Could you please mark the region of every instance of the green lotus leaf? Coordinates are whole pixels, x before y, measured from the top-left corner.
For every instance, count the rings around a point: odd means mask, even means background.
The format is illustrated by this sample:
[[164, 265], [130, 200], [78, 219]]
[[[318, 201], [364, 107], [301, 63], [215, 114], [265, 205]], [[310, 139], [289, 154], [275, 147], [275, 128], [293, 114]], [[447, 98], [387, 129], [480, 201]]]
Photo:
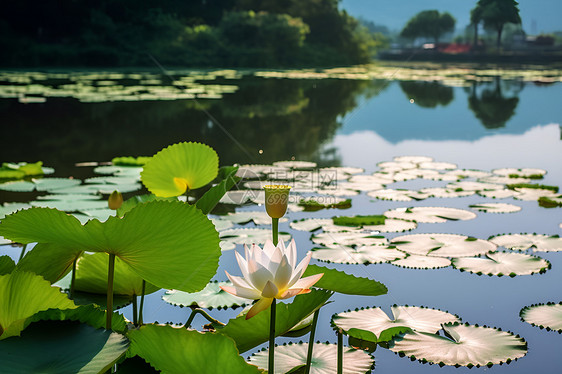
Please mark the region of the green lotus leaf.
[[152, 157], [142, 156], [137, 157], [127, 156], [123, 156], [121, 157], [116, 157], [112, 159], [112, 163], [113, 165], [124, 166], [142, 166], [148, 162], [151, 158]]
[[165, 198], [156, 196], [152, 194], [146, 194], [134, 196], [124, 201], [121, 207], [117, 210], [117, 214], [121, 217], [128, 212], [140, 204], [152, 201], [159, 200], [173, 201], [177, 201], [176, 197]]
[[214, 186], [209, 190], [197, 201], [196, 206], [205, 214], [209, 214], [222, 198], [240, 179], [236, 174], [238, 170], [238, 167], [224, 167], [219, 170], [219, 177], [223, 178], [218, 184]]
[[532, 248], [534, 252], [553, 252], [562, 251], [562, 239], [558, 236], [552, 236], [541, 234], [505, 234], [503, 235], [497, 235], [490, 238], [489, 240], [499, 246], [502, 246], [514, 250], [524, 251], [528, 249]]
[[492, 242], [462, 235], [437, 233], [433, 234], [428, 233], [426, 234], [417, 234], [405, 235], [393, 238], [391, 242], [396, 248], [409, 254], [422, 256], [439, 257], [469, 257], [497, 250], [497, 246]]
[[35, 163], [26, 163], [24, 162], [19, 164], [19, 166], [18, 170], [22, 171], [27, 175], [40, 175], [44, 174], [44, 171], [42, 167], [43, 163], [42, 161], [39, 161]]
[[187, 293], [182, 291], [172, 290], [167, 291], [162, 297], [163, 300], [173, 305], [182, 306], [182, 307], [197, 306], [203, 308], [225, 308], [242, 306], [250, 303], [253, 301], [232, 295], [221, 289], [220, 287], [225, 285], [232, 286], [231, 282], [218, 282], [211, 282], [201, 291], [194, 293]]
[[0, 190], [6, 191], [17, 192], [32, 192], [35, 188], [35, 184], [31, 182], [25, 181], [15, 181], [13, 182], [7, 182], [0, 184]]
[[[270, 313], [270, 308], [246, 320], [243, 315], [229, 321], [226, 326], [217, 330], [221, 334], [227, 335], [235, 341], [239, 351], [242, 353], [258, 345], [268, 341], [269, 337]], [[325, 290], [312, 290], [310, 293], [296, 296], [291, 304], [287, 304], [279, 302], [276, 307], [276, 335], [279, 336], [288, 332], [301, 321], [323, 305], [331, 296], [333, 293]]]
[[368, 308], [359, 310], [344, 312], [337, 314], [332, 317], [332, 324], [346, 332], [352, 329], [359, 329], [369, 331], [376, 335], [377, 337], [381, 337], [386, 330], [397, 327], [405, 327], [413, 330], [434, 333], [441, 328], [441, 324], [451, 322], [458, 322], [461, 320], [456, 316], [440, 310], [421, 307], [409, 306], [403, 306], [393, 305], [391, 309], [393, 316], [392, 320], [381, 308]]
[[410, 208], [399, 208], [387, 211], [383, 214], [389, 218], [394, 218], [406, 220], [412, 220], [421, 223], [440, 223], [445, 222], [448, 220], [468, 220], [476, 218], [476, 214], [472, 212], [460, 209], [443, 207], [414, 207]]
[[144, 166], [141, 176], [141, 180], [150, 192], [158, 196], [169, 197], [182, 195], [188, 189], [197, 189], [209, 183], [217, 176], [218, 170], [218, 156], [214, 150], [206, 145], [198, 143], [189, 142], [185, 142], [172, 145], [160, 151], [148, 162]]
[[[18, 270], [32, 272], [43, 277], [50, 282], [54, 283], [63, 278], [72, 268], [73, 262], [81, 255], [82, 251], [78, 250], [72, 250], [71, 248], [51, 243], [38, 243], [25, 255], [23, 259], [18, 262], [17, 267]], [[107, 268], [106, 270], [106, 278], [107, 276]]]
[[557, 331], [562, 334], [562, 302], [557, 304], [550, 302], [550, 303], [533, 305], [524, 307], [520, 312], [521, 320], [526, 322], [534, 326], [540, 327], [541, 329], [545, 328], [548, 330]]
[[132, 330], [127, 334], [131, 342], [130, 353], [142, 357], [155, 368], [163, 373], [187, 373], [212, 374], [224, 372], [231, 374], [259, 373], [261, 372], [257, 367], [247, 364], [239, 354], [233, 341], [224, 335], [212, 333], [201, 333], [197, 331], [171, 327], [171, 326], [145, 325], [136, 330]]
[[465, 366], [491, 366], [495, 364], [508, 363], [524, 356], [527, 352], [527, 345], [523, 339], [508, 332], [488, 327], [481, 327], [474, 325], [465, 325], [457, 323], [449, 323], [442, 325], [445, 336], [422, 332], [415, 332], [405, 335], [402, 340], [395, 341], [390, 348], [393, 352], [408, 356], [423, 361], [442, 365]]
[[560, 196], [554, 196], [550, 197], [544, 196], [539, 197], [538, 201], [539, 205], [540, 206], [544, 208], [551, 208], [562, 207], [562, 195], [558, 195]]
[[451, 265], [451, 260], [447, 258], [443, 257], [433, 257], [417, 255], [408, 255], [407, 257], [390, 262], [393, 265], [405, 268], [420, 269], [435, 269], [440, 268], [447, 267]]
[[[308, 343], [293, 344], [292, 343], [282, 346], [275, 347], [275, 374], [292, 373], [296, 373], [296, 371], [291, 371], [306, 364], [308, 349]], [[337, 344], [314, 343], [310, 374], [331, 374], [336, 372], [337, 362]], [[344, 348], [343, 353], [343, 372], [347, 374], [361, 374], [370, 373], [374, 365], [374, 359], [368, 353], [350, 348]], [[250, 357], [249, 362], [256, 365], [264, 370], [268, 368], [268, 350], [264, 350], [254, 354]]]
[[[109, 256], [107, 253], [85, 253], [78, 259], [75, 283], [75, 289], [84, 292], [102, 294], [106, 294], [107, 290], [107, 276]], [[114, 295], [126, 295], [130, 296], [142, 294], [142, 285], [143, 279], [136, 274], [126, 262], [116, 256], [114, 271]], [[145, 287], [145, 296], [161, 289], [147, 282], [146, 282]]]
[[101, 200], [42, 200], [40, 201], [31, 201], [30, 204], [35, 207], [40, 207], [51, 208], [67, 212], [72, 212], [79, 211], [87, 209], [102, 209], [107, 207], [108, 205], [107, 201]]
[[137, 374], [141, 373], [146, 374], [156, 374], [161, 372], [156, 370], [152, 366], [139, 356], [134, 356], [136, 357], [128, 358], [126, 360], [119, 364], [117, 369], [116, 374]]
[[408, 255], [392, 247], [381, 245], [372, 245], [370, 246], [360, 246], [356, 247], [344, 246], [335, 246], [332, 248], [313, 248], [311, 257], [321, 261], [336, 263], [357, 264], [382, 263], [404, 258]]
[[356, 216], [338, 216], [332, 218], [334, 224], [341, 226], [350, 226], [354, 227], [359, 226], [380, 225], [384, 225], [386, 217], [382, 215], [369, 215], [365, 216], [360, 215]]
[[0, 340], [13, 336], [19, 335], [24, 327], [25, 320], [40, 311], [52, 308], [67, 309], [76, 308], [75, 304], [70, 300], [56, 288], [51, 287], [50, 283], [39, 276], [32, 273], [16, 271], [10, 274], [0, 276]]
[[347, 274], [345, 272], [316, 265], [309, 265], [303, 275], [303, 277], [309, 276], [322, 273], [324, 274], [320, 280], [313, 285], [316, 287], [321, 288], [341, 293], [353, 295], [376, 296], [385, 294], [389, 291], [384, 284], [370, 279]]
[[106, 372], [124, 355], [128, 348], [128, 340], [121, 334], [92, 327], [86, 324], [68, 321], [42, 321], [31, 325], [20, 336], [0, 341], [0, 362], [2, 362], [2, 372], [11, 374], [22, 373], [75, 373], [94, 374]]
[[469, 205], [469, 207], [476, 210], [485, 212], [490, 213], [511, 213], [516, 212], [521, 210], [521, 207], [512, 204], [502, 203], [481, 203], [479, 204], [475, 204]]
[[373, 332], [366, 330], [358, 328], [352, 328], [346, 331], [349, 338], [353, 338], [363, 342], [380, 343], [388, 342], [395, 338], [396, 336], [407, 333], [412, 331], [412, 329], [408, 327], [404, 326], [394, 326], [386, 329], [380, 332], [380, 336], [377, 337]]
[[4, 256], [0, 256], [0, 275], [3, 275], [11, 273], [15, 268], [16, 266], [15, 262], [8, 256], [6, 255], [2, 255]]
[[55, 191], [59, 189], [73, 187], [81, 184], [81, 181], [79, 179], [61, 178], [42, 178], [40, 179], [33, 179], [33, 182], [37, 191], [47, 191], [51, 192]]
[[537, 273], [543, 273], [552, 266], [550, 262], [540, 257], [521, 253], [507, 252], [493, 252], [481, 257], [473, 257], [455, 258], [451, 260], [454, 267], [460, 270], [478, 274], [496, 275], [497, 276], [508, 275], [512, 277], [519, 275], [531, 275]]

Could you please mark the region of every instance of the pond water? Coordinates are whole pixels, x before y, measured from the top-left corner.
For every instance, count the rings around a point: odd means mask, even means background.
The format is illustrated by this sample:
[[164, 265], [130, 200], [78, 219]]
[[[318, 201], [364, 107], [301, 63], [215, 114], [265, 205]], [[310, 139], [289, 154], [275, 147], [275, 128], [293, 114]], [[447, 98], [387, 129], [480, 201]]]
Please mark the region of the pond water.
[[[54, 167], [58, 176], [84, 178], [92, 174], [92, 167], [74, 167], [77, 162], [110, 160], [118, 155], [151, 155], [167, 145], [182, 141], [202, 141], [216, 149], [223, 165], [238, 163], [266, 164], [289, 159], [313, 161], [323, 166], [350, 166], [363, 168], [368, 175], [378, 170], [377, 163], [405, 155], [430, 156], [436, 161], [455, 163], [460, 169], [537, 168], [548, 170], [541, 184], [562, 186], [562, 105], [561, 71], [549, 69], [507, 69], [489, 68], [388, 66], [384, 68], [292, 72], [212, 71], [158, 73], [98, 72], [52, 73], [0, 72], [0, 116], [4, 132], [1, 161], [43, 161], [46, 166]], [[562, 253], [534, 253], [551, 262], [553, 268], [542, 274], [502, 277], [471, 274], [450, 267], [430, 270], [405, 269], [389, 264], [354, 265], [326, 264], [355, 275], [379, 280], [389, 288], [389, 294], [377, 297], [335, 295], [334, 302], [321, 309], [317, 340], [336, 342], [330, 323], [332, 314], [359, 307], [380, 306], [389, 314], [391, 304], [432, 307], [458, 314], [464, 322], [501, 328], [522, 335], [530, 348], [525, 357], [511, 364], [471, 370], [517, 373], [558, 373], [562, 364], [561, 349], [562, 335], [534, 327], [520, 320], [519, 311], [530, 304], [562, 301]], [[408, 202], [376, 200], [363, 192], [353, 198], [352, 209], [339, 211], [289, 212], [288, 219], [327, 218], [337, 215], [378, 214], [399, 207], [433, 206], [466, 209], [472, 204], [487, 202], [509, 203], [522, 207], [520, 212], [500, 214], [478, 212], [475, 220], [421, 223], [411, 233], [438, 233], [461, 234], [483, 239], [505, 233], [562, 234], [562, 208], [544, 209], [535, 202], [510, 198], [495, 200], [477, 195], [453, 198], [432, 198]], [[468, 368], [430, 366], [408, 360], [379, 347], [374, 354], [377, 373], [467, 372]], [[183, 323], [188, 317], [187, 311], [161, 301], [162, 291], [148, 296], [144, 314], [145, 321]], [[280, 230], [291, 233], [297, 242], [300, 257], [315, 246], [310, 240], [311, 233], [291, 229], [287, 223], [281, 223]], [[392, 188], [415, 189], [444, 186], [450, 182], [417, 179], [392, 184]], [[216, 279], [225, 280], [223, 270], [239, 275], [233, 251], [224, 251]], [[30, 200], [30, 195], [0, 190], [0, 202]], [[211, 315], [225, 322], [237, 314], [241, 310], [211, 311]], [[17, 258], [19, 251], [0, 246], [1, 253]], [[254, 211], [264, 209], [255, 205], [237, 209]], [[388, 240], [405, 233], [384, 233]], [[123, 311], [130, 318], [130, 306]], [[196, 318], [195, 327], [204, 323]]]

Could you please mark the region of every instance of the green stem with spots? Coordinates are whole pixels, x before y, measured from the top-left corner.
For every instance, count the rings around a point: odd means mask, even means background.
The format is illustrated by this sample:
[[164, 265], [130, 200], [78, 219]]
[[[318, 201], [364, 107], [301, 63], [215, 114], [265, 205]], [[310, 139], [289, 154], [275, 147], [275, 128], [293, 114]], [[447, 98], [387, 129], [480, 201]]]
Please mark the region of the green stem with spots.
[[109, 254], [108, 274], [107, 295], [107, 302], [106, 325], [106, 330], [111, 330], [112, 328], [113, 301], [113, 288], [114, 274], [115, 258], [115, 254]]
[[337, 341], [338, 339], [337, 348], [337, 374], [343, 374], [343, 337], [342, 330], [338, 328], [337, 335]]
[[315, 332], [319, 314], [319, 309], [317, 309], [314, 314], [310, 333], [308, 349], [306, 366], [305, 369], [305, 374], [309, 374], [311, 366], [312, 360], [314, 342]]
[[274, 373], [274, 360], [275, 338], [275, 332], [276, 310], [276, 300], [274, 297], [271, 307], [270, 329], [269, 344], [269, 348], [268, 369], [268, 373]]
[[142, 289], [140, 305], [139, 312], [138, 322], [141, 327], [143, 324], [143, 311], [145, 292], [146, 282], [143, 278], [142, 287]]
[[276, 245], [277, 245], [278, 241], [278, 228], [279, 218], [272, 218], [272, 226], [273, 240], [273, 244]]

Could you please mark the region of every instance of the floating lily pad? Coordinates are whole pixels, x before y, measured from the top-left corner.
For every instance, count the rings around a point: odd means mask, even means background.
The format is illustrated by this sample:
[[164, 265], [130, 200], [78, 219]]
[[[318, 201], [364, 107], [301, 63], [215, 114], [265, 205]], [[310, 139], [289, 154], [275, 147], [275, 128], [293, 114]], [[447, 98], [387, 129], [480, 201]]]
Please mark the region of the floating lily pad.
[[0, 184], [0, 190], [6, 191], [17, 192], [32, 192], [35, 188], [35, 184], [31, 182], [23, 181], [15, 181], [13, 182], [8, 182]]
[[562, 195], [558, 195], [560, 196], [549, 197], [545, 196], [539, 197], [538, 202], [540, 207], [549, 208], [562, 207]]
[[213, 308], [225, 308], [243, 306], [252, 303], [252, 300], [244, 299], [230, 294], [220, 288], [220, 286], [232, 286], [231, 282], [218, 282], [211, 282], [201, 291], [194, 293], [187, 293], [182, 291], [172, 290], [168, 290], [162, 297], [163, 300], [173, 305], [186, 307], [191, 306], [195, 306], [212, 309]]
[[345, 312], [337, 314], [332, 317], [332, 324], [345, 331], [355, 328], [361, 329], [373, 332], [376, 336], [380, 336], [382, 331], [398, 326], [408, 327], [415, 331], [434, 333], [438, 331], [443, 323], [454, 322], [460, 322], [460, 318], [452, 314], [437, 309], [433, 309], [422, 307], [393, 305], [391, 309], [393, 317], [391, 318], [380, 308], [377, 307]]
[[282, 167], [286, 168], [297, 169], [311, 169], [316, 167], [318, 165], [314, 162], [304, 161], [278, 161], [273, 163], [273, 165]]
[[457, 165], [452, 163], [442, 162], [426, 161], [428, 162], [423, 162], [419, 163], [419, 168], [423, 169], [444, 170], [452, 170], [457, 168]]
[[531, 325], [540, 327], [542, 329], [544, 328], [562, 333], [562, 302], [557, 304], [553, 303], [541, 304], [533, 305], [524, 307], [520, 312], [521, 320], [531, 324]]
[[449, 257], [468, 257], [496, 250], [496, 245], [488, 241], [456, 234], [412, 234], [393, 238], [390, 243], [398, 249], [410, 254], [426, 256]]
[[215, 227], [217, 231], [221, 231], [232, 228], [234, 225], [232, 221], [220, 218], [211, 218], [211, 220]]
[[477, 191], [477, 194], [484, 197], [498, 199], [509, 198], [514, 197], [520, 193], [517, 192], [512, 190], [504, 189], [496, 189], [498, 190], [493, 190], [485, 191], [487, 190]]
[[516, 205], [504, 203], [482, 203], [478, 204], [472, 204], [468, 206], [475, 210], [490, 213], [511, 213], [520, 211], [521, 207]]
[[453, 198], [464, 197], [469, 196], [474, 194], [474, 191], [456, 190], [451, 189], [447, 188], [437, 187], [431, 188], [425, 188], [418, 190], [419, 194], [426, 194], [430, 197], [443, 198]]
[[514, 250], [524, 251], [531, 248], [536, 252], [553, 252], [562, 251], [562, 239], [558, 236], [553, 236], [537, 234], [505, 234], [503, 235], [498, 235], [490, 238], [489, 240], [497, 245]]
[[402, 340], [396, 341], [390, 348], [393, 352], [426, 362], [442, 365], [463, 366], [491, 366], [495, 364], [508, 363], [524, 356], [527, 352], [527, 346], [525, 340], [508, 332], [488, 327], [481, 327], [474, 325], [466, 325], [455, 323], [448, 323], [443, 325], [444, 336], [421, 332], [415, 332], [405, 335]]
[[[416, 163], [409, 161], [385, 161], [387, 162], [381, 162], [377, 163], [378, 167], [385, 170], [386, 171], [399, 171], [409, 169], [413, 169], [417, 167], [417, 163]], [[423, 161], [426, 162], [431, 162], [429, 161]]]
[[[355, 175], [350, 178], [348, 182], [365, 184], [380, 185], [384, 185], [389, 184], [394, 182], [392, 176], [385, 174], [378, 174], [374, 175]], [[379, 187], [382, 188], [384, 187]]]
[[[239, 228], [235, 229], [230, 229], [219, 232], [221, 241], [227, 241], [231, 242], [235, 244], [245, 244], [249, 245], [254, 243], [257, 244], [264, 244], [268, 239], [272, 239], [272, 235], [271, 230], [266, 229], [250, 228]], [[283, 241], [287, 241], [291, 239], [291, 235], [280, 231], [278, 239]]]
[[503, 168], [499, 169], [495, 169], [491, 171], [494, 174], [511, 178], [519, 178], [519, 177], [535, 179], [541, 179], [547, 173], [546, 170], [534, 168], [524, 168], [520, 169], [514, 168]]
[[492, 252], [494, 253], [488, 253], [481, 257], [452, 258], [452, 262], [454, 267], [462, 271], [467, 271], [478, 274], [496, 275], [497, 276], [508, 275], [512, 277], [518, 275], [529, 275], [537, 273], [543, 273], [552, 266], [546, 259], [521, 253]]
[[123, 335], [115, 332], [94, 328], [86, 324], [67, 321], [43, 321], [32, 324], [19, 336], [0, 341], [0, 360], [5, 373], [103, 373], [109, 370], [125, 353], [129, 346], [127, 338]]
[[37, 191], [46, 191], [53, 192], [59, 189], [73, 187], [81, 184], [81, 181], [77, 179], [63, 178], [43, 178], [39, 179], [33, 179], [33, 182]]
[[39, 201], [30, 201], [31, 206], [37, 207], [52, 208], [67, 212], [73, 212], [88, 209], [98, 209], [107, 208], [108, 204], [105, 200], [43, 200]]
[[516, 188], [513, 190], [517, 193], [513, 197], [518, 200], [531, 201], [539, 200], [541, 197], [556, 198], [558, 195], [558, 193], [550, 190], [545, 189], [533, 188]]
[[412, 163], [417, 164], [424, 162], [429, 162], [433, 161], [433, 157], [423, 156], [395, 156], [392, 160], [399, 162], [408, 162]]
[[[298, 202], [298, 206], [303, 208], [304, 211], [317, 211], [323, 209], [347, 209], [351, 208], [352, 203], [351, 199], [346, 199], [333, 196], [310, 196], [312, 197], [301, 198]], [[291, 206], [291, 204], [288, 205]]]
[[448, 220], [468, 220], [476, 218], [476, 214], [469, 211], [460, 209], [443, 207], [413, 207], [409, 208], [399, 208], [387, 211], [383, 214], [389, 218], [394, 218], [418, 222], [419, 223], [442, 223]]
[[319, 219], [311, 218], [309, 219], [304, 219], [297, 221], [293, 221], [290, 223], [290, 227], [295, 230], [302, 231], [315, 231], [321, 228], [325, 225], [329, 225], [333, 223], [331, 219]]
[[372, 264], [388, 262], [406, 257], [406, 254], [394, 248], [382, 245], [375, 245], [371, 246], [360, 246], [355, 248], [347, 246], [339, 246], [331, 248], [314, 248], [312, 251], [312, 257], [321, 261], [336, 263], [353, 264]]
[[395, 219], [386, 219], [383, 225], [369, 225], [361, 227], [345, 226], [335, 225], [331, 219], [303, 219], [303, 220], [291, 222], [290, 227], [297, 230], [304, 231], [315, 231], [322, 228], [324, 232], [343, 232], [347, 231], [380, 232], [402, 232], [412, 230], [417, 227], [417, 223], [411, 221], [407, 221]]
[[448, 183], [447, 188], [455, 190], [474, 191], [492, 191], [501, 190], [505, 187], [501, 184], [487, 183], [471, 181], [460, 181], [462, 182]]
[[346, 190], [365, 191], [370, 191], [379, 190], [384, 188], [384, 185], [382, 184], [370, 182], [341, 182], [339, 183], [338, 184], [338, 188]]
[[[238, 224], [243, 224], [247, 223], [251, 221], [258, 225], [271, 225], [272, 221], [271, 217], [264, 211], [238, 211], [240, 212], [230, 213], [222, 219], [231, 221]], [[288, 218], [280, 218], [279, 222], [286, 222]]]
[[87, 200], [91, 201], [92, 200], [98, 200], [102, 199], [102, 195], [98, 195], [90, 194], [92, 195], [84, 194], [60, 194], [56, 193], [52, 194], [40, 196], [37, 197], [37, 200], [41, 200], [64, 201], [74, 201], [78, 200], [80, 201]]
[[388, 240], [383, 237], [361, 232], [331, 232], [329, 233], [322, 233], [312, 236], [311, 240], [315, 243], [329, 247], [344, 245], [352, 246], [353, 245], [388, 245]]
[[[295, 344], [291, 344], [275, 347], [275, 374], [282, 374], [291, 372], [291, 370], [305, 365], [307, 361], [308, 343], [303, 343]], [[332, 374], [336, 372], [337, 364], [337, 345], [333, 344], [315, 343], [313, 349], [312, 362], [310, 370], [310, 374]], [[348, 374], [361, 374], [370, 373], [374, 366], [374, 360], [368, 353], [350, 348], [344, 348], [343, 357], [343, 373]], [[263, 370], [267, 370], [268, 366], [268, 350], [263, 350], [252, 355], [249, 359], [249, 363], [256, 365]]]
[[401, 201], [405, 201], [422, 200], [429, 196], [425, 194], [421, 194], [416, 191], [412, 190], [400, 189], [381, 189], [368, 192], [367, 195], [381, 200]]
[[451, 265], [451, 261], [447, 258], [443, 257], [434, 257], [415, 255], [409, 255], [402, 259], [396, 260], [391, 262], [391, 264], [397, 266], [406, 268], [419, 269], [434, 269], [447, 267]]
[[502, 184], [507, 185], [517, 183], [528, 183], [532, 180], [530, 178], [518, 177], [512, 177], [504, 176], [492, 175], [490, 176], [481, 178], [478, 180], [484, 183], [489, 183]]
[[259, 199], [261, 193], [263, 196], [263, 203], [265, 203], [265, 196], [263, 191], [248, 190], [235, 190], [226, 192], [220, 200], [220, 203], [225, 204], [241, 205], [250, 202], [255, 202], [256, 199]]

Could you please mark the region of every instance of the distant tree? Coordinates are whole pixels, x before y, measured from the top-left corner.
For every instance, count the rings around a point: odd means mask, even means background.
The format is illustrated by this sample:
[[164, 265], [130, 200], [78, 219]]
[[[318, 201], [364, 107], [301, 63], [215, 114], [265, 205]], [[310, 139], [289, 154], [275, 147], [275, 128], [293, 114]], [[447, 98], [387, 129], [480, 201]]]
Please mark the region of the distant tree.
[[412, 17], [401, 32], [400, 36], [409, 39], [415, 39], [419, 37], [432, 38], [436, 44], [438, 42], [440, 37], [445, 34], [454, 31], [456, 21], [449, 13], [445, 12], [440, 14], [437, 10], [427, 10], [419, 13]]
[[521, 20], [519, 13], [518, 2], [514, 0], [479, 0], [476, 6], [471, 13], [471, 21], [473, 21], [472, 14], [475, 14], [475, 20], [483, 21], [485, 29], [494, 30], [497, 34], [497, 49], [500, 50], [501, 46], [501, 38], [504, 25], [508, 23], [520, 24]]
[[482, 19], [481, 20], [482, 14], [482, 8], [478, 7], [478, 6], [471, 10], [470, 19], [470, 25], [474, 26], [474, 31], [473, 46], [476, 47], [478, 43], [478, 27]]

